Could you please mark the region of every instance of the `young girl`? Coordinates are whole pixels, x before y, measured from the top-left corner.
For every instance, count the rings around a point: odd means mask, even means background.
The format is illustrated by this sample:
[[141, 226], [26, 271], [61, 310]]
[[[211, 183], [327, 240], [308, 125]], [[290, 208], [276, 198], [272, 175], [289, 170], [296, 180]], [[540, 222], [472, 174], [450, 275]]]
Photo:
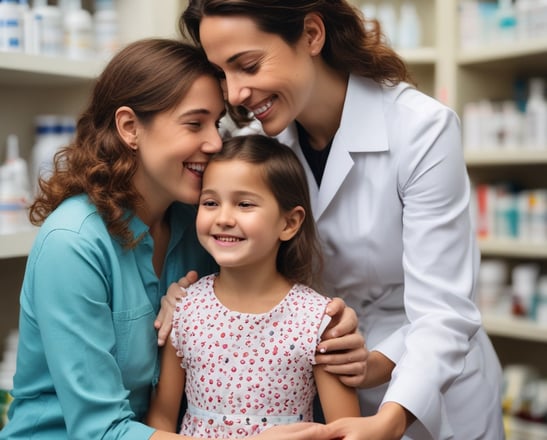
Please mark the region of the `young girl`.
[[359, 408], [356, 393], [322, 368], [315, 366], [314, 352], [325, 324], [323, 317], [328, 300], [309, 287], [319, 255], [314, 226], [304, 172], [297, 158], [289, 148], [272, 138], [256, 135], [247, 137], [236, 137], [226, 141], [221, 152], [213, 155], [205, 172], [196, 225], [200, 242], [219, 264], [220, 273], [204, 277], [188, 289], [188, 295], [175, 311], [171, 345], [165, 347], [159, 384], [149, 412], [148, 422], [157, 429], [176, 430], [178, 403], [184, 390], [188, 401], [188, 408], [182, 423], [181, 434], [208, 437], [246, 437], [273, 425], [312, 420], [312, 402], [317, 388], [326, 420], [331, 421], [344, 416], [359, 416]]

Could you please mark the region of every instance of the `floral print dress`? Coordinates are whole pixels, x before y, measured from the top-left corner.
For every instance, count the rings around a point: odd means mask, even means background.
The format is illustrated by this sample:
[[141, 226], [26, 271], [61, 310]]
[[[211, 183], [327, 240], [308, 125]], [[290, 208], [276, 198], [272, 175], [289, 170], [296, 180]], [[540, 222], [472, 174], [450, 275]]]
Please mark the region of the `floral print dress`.
[[180, 434], [205, 438], [243, 438], [257, 433], [271, 426], [313, 420], [312, 405], [316, 391], [312, 368], [316, 347], [329, 319], [324, 313], [329, 300], [305, 285], [295, 284], [282, 301], [269, 312], [261, 314], [250, 314], [229, 310], [216, 297], [213, 290], [215, 275], [208, 275], [188, 288], [188, 294], [176, 308], [171, 340], [182, 360], [181, 365], [186, 371], [186, 393], [188, 408], [183, 420]]

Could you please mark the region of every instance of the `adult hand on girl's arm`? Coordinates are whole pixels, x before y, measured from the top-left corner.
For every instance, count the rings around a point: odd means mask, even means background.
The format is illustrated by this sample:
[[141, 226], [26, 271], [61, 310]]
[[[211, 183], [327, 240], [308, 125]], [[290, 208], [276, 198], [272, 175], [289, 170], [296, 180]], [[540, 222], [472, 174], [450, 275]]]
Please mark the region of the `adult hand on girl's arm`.
[[172, 317], [178, 300], [186, 295], [185, 290], [191, 284], [198, 280], [198, 274], [194, 271], [189, 271], [185, 276], [181, 278], [175, 283], [171, 283], [166, 293], [161, 300], [161, 307], [157, 317], [154, 323], [154, 327], [158, 330], [158, 345], [163, 346], [169, 335], [172, 327]]
[[341, 418], [327, 425], [328, 435], [328, 439], [349, 440], [397, 440], [401, 439], [405, 431], [415, 419], [413, 415], [400, 405], [394, 402], [385, 402], [376, 415], [368, 417], [363, 417]]
[[251, 440], [330, 440], [329, 431], [323, 424], [303, 422], [285, 425], [281, 425], [270, 428], [255, 436], [248, 437]]
[[338, 375], [341, 382], [348, 386], [356, 387], [364, 384], [367, 371], [367, 361], [369, 354], [363, 337], [357, 329], [358, 321], [355, 311], [351, 308], [346, 306], [343, 300], [339, 298], [334, 298], [327, 307], [327, 314], [333, 318], [327, 329], [323, 334], [321, 343], [318, 345], [316, 359], [317, 364], [323, 364], [328, 372]]

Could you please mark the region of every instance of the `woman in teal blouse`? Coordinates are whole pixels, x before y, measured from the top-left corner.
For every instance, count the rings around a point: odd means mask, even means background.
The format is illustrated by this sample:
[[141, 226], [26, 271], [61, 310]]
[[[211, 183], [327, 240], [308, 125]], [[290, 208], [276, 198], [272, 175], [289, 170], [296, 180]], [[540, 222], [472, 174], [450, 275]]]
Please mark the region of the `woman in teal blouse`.
[[[8, 424], [0, 433], [0, 440], [13, 439], [184, 439], [176, 434], [157, 431], [140, 422], [147, 409], [151, 388], [159, 376], [158, 339], [154, 326], [162, 294], [183, 275], [194, 269], [202, 276], [215, 270], [214, 263], [198, 243], [195, 231], [195, 204], [199, 198], [202, 174], [210, 155], [222, 147], [217, 125], [226, 110], [216, 73], [198, 49], [176, 41], [151, 38], [131, 44], [114, 57], [96, 83], [88, 106], [79, 119], [75, 141], [56, 156], [56, 168], [51, 178], [40, 183], [41, 192], [29, 211], [33, 222], [41, 227], [28, 259], [20, 300], [19, 345], [13, 395]], [[321, 425], [303, 425], [295, 429], [275, 428], [259, 438], [295, 440], [308, 437]], [[333, 342], [329, 349], [354, 348], [348, 357], [362, 356], [367, 350], [355, 348], [362, 339], [354, 334], [353, 340], [341, 338]]]

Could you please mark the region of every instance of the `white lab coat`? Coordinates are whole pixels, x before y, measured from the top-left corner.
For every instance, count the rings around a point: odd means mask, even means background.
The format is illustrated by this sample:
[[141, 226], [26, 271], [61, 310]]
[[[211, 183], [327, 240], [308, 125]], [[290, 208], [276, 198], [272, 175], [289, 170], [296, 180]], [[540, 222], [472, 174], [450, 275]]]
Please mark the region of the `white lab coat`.
[[469, 215], [470, 186], [462, 153], [459, 122], [455, 113], [438, 102], [404, 83], [394, 87], [383, 87], [368, 79], [350, 76], [340, 128], [334, 138], [320, 188], [316, 183], [299, 146], [296, 128], [293, 124], [277, 137], [296, 151], [306, 170], [311, 193], [312, 205], [325, 257], [324, 282], [326, 295], [340, 297], [356, 310], [369, 349], [382, 352], [397, 364], [389, 386], [360, 392], [363, 414], [374, 414], [383, 401], [396, 401], [411, 411], [418, 419], [407, 432], [405, 439], [499, 440], [504, 438], [501, 417], [501, 369], [493, 348], [481, 325], [481, 318], [475, 304], [475, 285], [480, 259]]

